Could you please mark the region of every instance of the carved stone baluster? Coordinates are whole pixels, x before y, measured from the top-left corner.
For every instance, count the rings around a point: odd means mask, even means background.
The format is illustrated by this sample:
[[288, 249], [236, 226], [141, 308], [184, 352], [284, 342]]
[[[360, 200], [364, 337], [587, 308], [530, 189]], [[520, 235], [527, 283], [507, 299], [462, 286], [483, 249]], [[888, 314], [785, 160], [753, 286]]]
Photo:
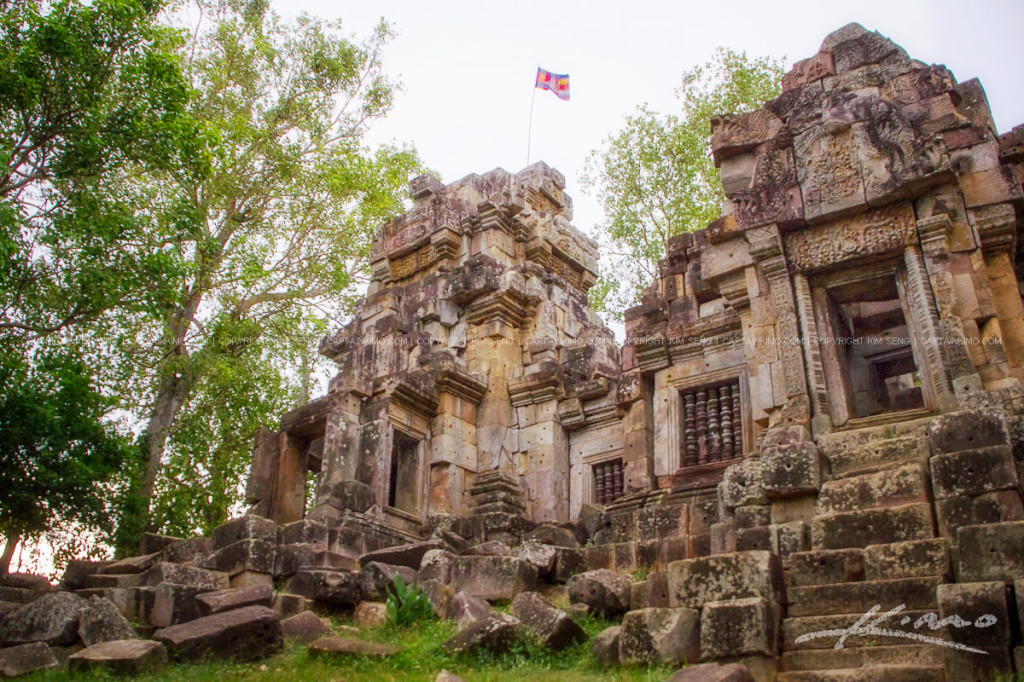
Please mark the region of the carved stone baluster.
[[605, 495], [604, 484], [605, 486], [605, 468], [603, 464], [594, 465], [595, 481], [595, 489], [597, 500], [599, 504], [605, 504], [607, 501]]
[[722, 437], [721, 450], [721, 459], [725, 460], [733, 458], [733, 438], [731, 393], [729, 385], [724, 385], [719, 388], [719, 401], [721, 417], [721, 433]]
[[707, 413], [707, 394], [703, 389], [697, 392], [696, 403], [696, 425], [698, 448], [698, 464], [704, 464], [708, 462], [708, 451], [707, 434], [708, 430]]
[[743, 442], [742, 417], [739, 386], [737, 382], [731, 385], [732, 406], [733, 416], [732, 422], [733, 430], [733, 446], [735, 455], [740, 457], [743, 453]]
[[611, 464], [612, 470], [612, 477], [613, 485], [611, 501], [613, 501], [622, 495], [623, 489], [623, 482], [622, 465], [621, 460], [616, 460]]
[[684, 397], [684, 430], [683, 435], [685, 446], [683, 466], [695, 466], [698, 462], [698, 446], [696, 430], [696, 398], [694, 392], [687, 392]]
[[708, 437], [709, 461], [721, 461], [721, 440], [719, 406], [718, 391], [714, 388], [708, 389], [708, 401], [707, 405], [708, 421]]

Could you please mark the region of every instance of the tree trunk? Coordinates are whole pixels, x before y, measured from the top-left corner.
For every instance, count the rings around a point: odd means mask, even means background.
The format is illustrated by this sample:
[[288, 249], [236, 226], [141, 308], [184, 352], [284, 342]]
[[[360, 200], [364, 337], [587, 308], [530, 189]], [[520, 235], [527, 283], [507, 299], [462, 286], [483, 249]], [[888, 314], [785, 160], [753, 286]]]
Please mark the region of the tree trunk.
[[189, 392], [191, 383], [189, 379], [179, 374], [169, 374], [161, 382], [145, 432], [145, 440], [148, 452], [147, 462], [137, 492], [137, 496], [142, 504], [140, 508], [147, 511], [162, 463], [162, 459], [170, 431]]
[[0, 575], [5, 575], [9, 573], [10, 565], [16, 548], [20, 541], [20, 532], [16, 531], [10, 531], [6, 537], [6, 543], [3, 551], [0, 555]]

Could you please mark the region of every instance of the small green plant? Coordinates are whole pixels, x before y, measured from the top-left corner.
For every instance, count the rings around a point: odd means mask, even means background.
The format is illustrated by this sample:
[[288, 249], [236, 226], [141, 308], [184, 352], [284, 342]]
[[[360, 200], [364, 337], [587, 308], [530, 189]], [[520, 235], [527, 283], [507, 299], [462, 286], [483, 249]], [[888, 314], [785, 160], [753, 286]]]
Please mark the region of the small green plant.
[[414, 586], [407, 585], [400, 574], [395, 574], [393, 588], [386, 601], [386, 610], [389, 620], [397, 625], [408, 625], [429, 620], [434, 617], [433, 607], [428, 598]]
[[634, 581], [641, 582], [647, 580], [648, 576], [648, 572], [646, 568], [641, 567], [635, 570], [632, 575]]

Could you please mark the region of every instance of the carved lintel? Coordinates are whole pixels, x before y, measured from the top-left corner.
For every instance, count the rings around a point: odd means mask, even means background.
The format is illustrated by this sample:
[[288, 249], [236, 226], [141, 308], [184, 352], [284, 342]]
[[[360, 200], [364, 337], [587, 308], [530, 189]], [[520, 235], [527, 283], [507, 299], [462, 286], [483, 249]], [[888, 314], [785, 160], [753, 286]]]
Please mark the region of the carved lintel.
[[915, 242], [917, 235], [917, 222], [912, 205], [908, 201], [872, 210], [850, 217], [835, 220], [806, 229], [792, 232], [785, 236], [785, 252], [789, 263], [796, 271], [808, 273], [823, 270], [846, 261], [867, 256], [894, 255], [901, 253], [904, 247]]

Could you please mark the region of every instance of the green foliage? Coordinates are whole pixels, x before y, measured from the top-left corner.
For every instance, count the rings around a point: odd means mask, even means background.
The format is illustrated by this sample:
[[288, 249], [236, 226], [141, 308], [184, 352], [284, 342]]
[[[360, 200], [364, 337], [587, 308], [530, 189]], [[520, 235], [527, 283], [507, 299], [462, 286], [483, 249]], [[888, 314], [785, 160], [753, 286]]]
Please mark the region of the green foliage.
[[388, 596], [386, 602], [386, 609], [389, 621], [397, 625], [408, 625], [431, 620], [435, 617], [431, 603], [427, 597], [413, 585], [407, 585], [401, 575], [396, 573], [393, 583], [393, 590]]
[[80, 524], [95, 528], [109, 527], [104, 500], [105, 485], [130, 454], [130, 445], [105, 422], [105, 415], [112, 405], [111, 400], [98, 392], [91, 372], [73, 351], [66, 354], [39, 352], [26, 360], [20, 352], [0, 353], [0, 384], [5, 388], [0, 395], [0, 480], [5, 482], [0, 488], [0, 532], [8, 542]]
[[680, 114], [661, 115], [642, 104], [634, 115], [627, 116], [624, 128], [606, 138], [604, 149], [592, 151], [581, 179], [587, 189], [601, 198], [607, 221], [597, 227], [597, 236], [606, 257], [602, 276], [591, 291], [591, 302], [598, 311], [621, 320], [624, 309], [639, 302], [640, 291], [658, 278], [657, 262], [666, 256], [668, 239], [675, 234], [701, 229], [720, 216], [723, 194], [719, 175], [710, 154], [710, 122], [713, 115], [754, 110], [779, 93], [783, 70], [781, 62], [768, 58], [751, 59], [744, 54], [719, 47], [712, 60], [683, 74], [681, 87], [675, 92], [680, 104]]
[[[371, 123], [387, 113], [397, 86], [383, 75], [379, 54], [392, 33], [384, 22], [364, 44], [343, 36], [340, 24], [306, 17], [284, 22], [264, 5], [226, 0], [203, 4], [196, 25], [189, 28], [187, 75], [195, 89], [190, 111], [216, 138], [209, 147], [210, 169], [206, 175], [153, 174], [141, 179], [125, 177], [154, 233], [168, 234], [168, 250], [185, 265], [170, 280], [173, 293], [160, 320], [138, 316], [118, 319], [120, 385], [126, 387], [144, 424], [145, 461], [132, 488], [148, 528], [181, 533], [209, 530], [238, 509], [254, 436], [258, 427], [275, 425], [280, 414], [304, 399], [316, 374], [327, 367], [315, 351], [320, 338], [349, 314], [354, 292], [367, 278], [367, 257], [374, 233], [383, 221], [402, 210], [409, 178], [422, 169], [414, 149], [394, 146], [368, 150], [362, 141]], [[126, 549], [134, 545], [138, 531], [126, 524], [118, 545]]]

